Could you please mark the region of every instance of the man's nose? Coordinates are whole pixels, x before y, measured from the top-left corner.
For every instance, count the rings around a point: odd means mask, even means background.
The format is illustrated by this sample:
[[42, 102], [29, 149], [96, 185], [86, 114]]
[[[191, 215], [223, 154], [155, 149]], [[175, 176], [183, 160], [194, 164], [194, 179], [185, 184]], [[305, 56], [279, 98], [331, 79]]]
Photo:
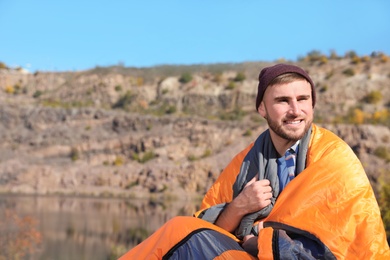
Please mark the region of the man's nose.
[[299, 115], [300, 111], [299, 105], [298, 102], [294, 101], [293, 100], [290, 104], [290, 108], [289, 112], [292, 114], [297, 115]]

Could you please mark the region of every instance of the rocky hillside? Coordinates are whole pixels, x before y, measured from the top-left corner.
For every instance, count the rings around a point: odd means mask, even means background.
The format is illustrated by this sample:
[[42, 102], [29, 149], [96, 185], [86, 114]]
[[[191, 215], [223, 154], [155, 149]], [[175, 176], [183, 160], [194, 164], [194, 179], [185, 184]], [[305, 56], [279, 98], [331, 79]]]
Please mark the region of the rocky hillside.
[[[81, 195], [178, 198], [188, 195], [203, 195], [224, 167], [235, 154], [256, 138], [259, 133], [265, 129], [265, 122], [254, 112], [258, 72], [270, 63], [253, 63], [199, 65], [189, 66], [162, 66], [150, 68], [126, 68], [122, 67], [96, 68], [88, 71], [55, 73], [49, 72], [24, 73], [20, 70], [0, 69], [0, 192], [36, 194], [49, 194], [58, 193]], [[347, 141], [362, 161], [375, 190], [379, 187], [380, 181], [390, 181], [390, 149], [390, 63], [385, 55], [374, 55], [370, 57], [317, 60], [303, 60], [296, 63], [309, 71], [317, 87], [316, 123], [328, 128]]]

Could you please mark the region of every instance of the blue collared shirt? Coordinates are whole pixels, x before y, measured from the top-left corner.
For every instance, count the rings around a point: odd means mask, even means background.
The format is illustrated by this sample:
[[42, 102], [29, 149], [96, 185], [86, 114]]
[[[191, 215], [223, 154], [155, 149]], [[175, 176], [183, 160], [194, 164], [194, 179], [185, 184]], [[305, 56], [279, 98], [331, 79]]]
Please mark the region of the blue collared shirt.
[[[294, 178], [296, 173], [295, 168], [294, 171], [294, 175], [289, 175], [285, 158], [285, 156], [281, 156], [281, 157], [277, 159], [278, 168], [279, 188], [279, 192], [281, 192], [290, 181]], [[299, 142], [301, 141], [298, 141], [285, 152], [290, 151], [290, 153], [294, 153], [296, 158], [299, 148]]]

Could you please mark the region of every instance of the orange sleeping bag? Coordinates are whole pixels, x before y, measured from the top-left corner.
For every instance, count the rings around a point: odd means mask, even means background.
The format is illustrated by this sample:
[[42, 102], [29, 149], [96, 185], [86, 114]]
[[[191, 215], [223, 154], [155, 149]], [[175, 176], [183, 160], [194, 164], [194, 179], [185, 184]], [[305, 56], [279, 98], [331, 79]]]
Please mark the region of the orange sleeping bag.
[[[378, 205], [368, 179], [360, 162], [348, 145], [334, 134], [313, 124], [307, 159], [307, 167], [297, 177], [292, 180], [280, 194], [269, 216], [264, 219], [264, 229], [260, 230], [258, 238], [259, 259], [292, 259], [292, 248], [296, 245], [301, 246], [307, 242], [318, 245], [323, 252], [315, 252], [327, 259], [390, 259], [390, 252]], [[251, 255], [242, 250], [235, 236], [216, 226], [201, 219], [190, 217], [175, 217], [163, 226], [147, 239], [124, 255], [120, 260], [133, 259], [254, 259]], [[232, 187], [236, 179], [243, 159], [253, 145], [253, 143], [236, 156], [224, 170], [205, 196], [200, 209], [195, 215], [197, 217], [207, 208], [224, 203], [229, 203], [233, 197], [233, 191]]]
[[277, 226], [295, 232], [303, 231], [313, 235], [325, 244], [337, 259], [390, 259], [390, 252], [378, 205], [366, 174], [360, 162], [350, 148], [342, 141], [332, 133], [315, 126], [308, 154], [307, 168], [291, 182], [287, 186], [279, 196], [273, 209], [265, 221], [264, 226], [270, 226], [260, 231], [259, 238], [259, 259], [273, 259], [268, 253], [272, 243], [273, 236], [270, 236], [272, 226]]

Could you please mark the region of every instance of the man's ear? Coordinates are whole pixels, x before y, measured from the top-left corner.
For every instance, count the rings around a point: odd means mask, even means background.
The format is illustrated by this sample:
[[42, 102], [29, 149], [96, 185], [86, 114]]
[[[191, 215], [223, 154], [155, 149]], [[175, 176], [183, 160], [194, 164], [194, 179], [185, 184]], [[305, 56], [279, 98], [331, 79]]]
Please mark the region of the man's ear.
[[264, 104], [264, 103], [262, 100], [258, 108], [258, 113], [264, 118], [266, 118], [266, 110]]

